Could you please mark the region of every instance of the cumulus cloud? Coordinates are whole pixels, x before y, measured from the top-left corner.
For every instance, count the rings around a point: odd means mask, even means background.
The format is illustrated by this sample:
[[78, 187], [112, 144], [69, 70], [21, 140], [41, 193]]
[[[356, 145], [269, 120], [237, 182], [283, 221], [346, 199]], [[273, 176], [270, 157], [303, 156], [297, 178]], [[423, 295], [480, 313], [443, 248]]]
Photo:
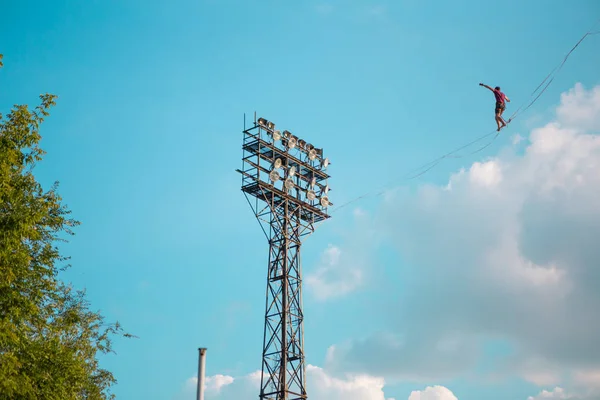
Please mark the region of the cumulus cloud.
[[409, 396], [408, 400], [459, 400], [448, 388], [441, 386], [431, 386], [422, 391], [413, 391]]
[[314, 299], [321, 302], [341, 298], [362, 288], [368, 283], [369, 277], [365, 272], [373, 265], [372, 251], [379, 244], [380, 234], [368, 224], [370, 215], [362, 209], [355, 209], [353, 213], [355, 226], [359, 229], [358, 234], [346, 234], [344, 246], [329, 245], [323, 252], [319, 263], [312, 269], [308, 269], [304, 279], [304, 283], [308, 293]]
[[353, 262], [345, 256], [342, 262], [342, 250], [336, 246], [330, 245], [323, 253], [322, 258], [320, 263], [314, 272], [307, 275], [305, 281], [308, 288], [314, 295], [317, 300], [322, 301], [337, 297], [343, 296], [358, 289], [363, 284], [363, 277], [362, 270]]
[[[206, 400], [223, 400], [247, 398], [248, 393], [258, 393], [260, 382], [260, 371], [256, 371], [252, 373], [238, 378], [227, 375], [218, 374], [213, 376], [207, 376], [205, 386], [205, 396]], [[188, 379], [179, 394], [175, 396], [172, 400], [186, 400], [194, 397], [197, 389], [197, 377], [194, 376]]]
[[576, 394], [567, 392], [564, 388], [559, 387], [555, 387], [552, 391], [543, 390], [535, 396], [529, 396], [526, 400], [598, 400], [600, 396], [598, 393], [589, 392], [585, 394]]
[[389, 378], [424, 380], [452, 378], [473, 369], [481, 359], [482, 345], [488, 341], [500, 339], [509, 345], [510, 351], [496, 367], [498, 373], [514, 374], [541, 385], [555, 385], [567, 379], [574, 383], [588, 384], [599, 381], [600, 361], [600, 267], [600, 135], [600, 86], [587, 90], [578, 84], [562, 96], [553, 120], [531, 131], [524, 153], [519, 155], [510, 146], [495, 157], [478, 161], [452, 175], [447, 186], [424, 185], [415, 192], [399, 191], [385, 200], [380, 215], [371, 222], [386, 233], [405, 263], [394, 269], [404, 283], [399, 302], [390, 309], [390, 325], [387, 332], [335, 345], [330, 351], [327, 368], [371, 373]]
[[[385, 379], [366, 375], [350, 375], [343, 378], [333, 377], [323, 369], [312, 365], [307, 365], [307, 380], [310, 386], [310, 398], [316, 400], [396, 400], [392, 398], [386, 398], [384, 393]], [[218, 375], [211, 377], [207, 377], [207, 384], [205, 394], [206, 400], [238, 400], [242, 398], [249, 398], [258, 396], [260, 385], [261, 372], [257, 371], [248, 375], [238, 378], [228, 376]], [[186, 385], [187, 391], [184, 395], [188, 396], [195, 392], [196, 378], [190, 378]], [[442, 397], [438, 400], [456, 400], [451, 397]], [[423, 400], [435, 399], [435, 397], [422, 397]]]
[[589, 369], [585, 370], [581, 370], [575, 371], [573, 375], [573, 379], [575, 383], [589, 388], [595, 389], [600, 391], [600, 369]]
[[597, 130], [600, 123], [600, 114], [597, 112], [600, 107], [600, 85], [588, 91], [579, 82], [569, 91], [561, 95], [561, 105], [557, 110], [557, 115], [560, 121], [571, 126], [577, 127], [583, 130]]
[[472, 165], [470, 170], [469, 177], [471, 184], [481, 186], [488, 187], [492, 187], [496, 186], [500, 184], [502, 180], [502, 169], [498, 162], [499, 161], [489, 161], [484, 163], [476, 162]]
[[[212, 395], [219, 394], [223, 388], [234, 383], [235, 379], [233, 377], [226, 375], [216, 374], [218, 375], [210, 376], [206, 377], [205, 386], [205, 394], [209, 396]], [[182, 396], [189, 396], [191, 393], [195, 393], [197, 389], [198, 380], [196, 376], [195, 376], [188, 379], [183, 390]]]
[[568, 399], [572, 398], [565, 393], [564, 389], [557, 386], [554, 390], [550, 391], [544, 390], [536, 396], [529, 396], [527, 400], [557, 400]]
[[[230, 376], [217, 374], [219, 375], [207, 377], [206, 382], [206, 391], [218, 393], [220, 392], [222, 388], [233, 383], [234, 382], [234, 378]], [[196, 380], [197, 383], [197, 377]]]
[[525, 138], [524, 138], [519, 134], [515, 134], [511, 139], [513, 145], [517, 145], [522, 142]]
[[384, 379], [367, 375], [362, 375], [350, 376], [344, 379], [336, 378], [329, 375], [321, 368], [309, 365], [307, 368], [307, 378], [310, 379], [310, 386], [312, 390], [310, 397], [316, 400], [387, 400], [383, 390], [385, 383]]

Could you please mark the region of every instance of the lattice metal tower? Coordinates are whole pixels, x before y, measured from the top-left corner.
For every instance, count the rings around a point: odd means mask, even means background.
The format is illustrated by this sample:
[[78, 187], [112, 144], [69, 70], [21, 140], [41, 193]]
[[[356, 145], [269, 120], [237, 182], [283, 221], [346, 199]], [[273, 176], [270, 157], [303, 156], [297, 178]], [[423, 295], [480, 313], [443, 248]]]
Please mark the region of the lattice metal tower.
[[305, 362], [303, 332], [302, 281], [300, 250], [303, 238], [314, 232], [316, 224], [329, 218], [327, 210], [332, 204], [328, 200], [327, 168], [329, 160], [323, 157], [323, 150], [317, 148], [287, 131], [276, 130], [274, 123], [255, 116], [253, 127], [244, 130], [242, 170], [236, 170], [242, 174], [242, 189], [270, 245], [267, 282], [267, 290], [260, 400], [292, 400], [307, 399], [305, 376]]

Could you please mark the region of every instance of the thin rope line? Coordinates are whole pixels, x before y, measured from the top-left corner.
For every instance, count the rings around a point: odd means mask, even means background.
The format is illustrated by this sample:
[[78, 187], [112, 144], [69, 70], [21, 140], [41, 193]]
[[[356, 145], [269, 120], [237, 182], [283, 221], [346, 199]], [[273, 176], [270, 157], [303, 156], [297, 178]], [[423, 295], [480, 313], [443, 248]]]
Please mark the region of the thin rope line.
[[[410, 171], [414, 171], [428, 166], [430, 167], [419, 173], [405, 179], [395, 180], [388, 183], [379, 191], [373, 194], [375, 196], [379, 196], [385, 193], [387, 186], [396, 183], [407, 181], [421, 176], [436, 166], [442, 161], [447, 158], [460, 158], [472, 155], [481, 151], [490, 146], [496, 140], [501, 131], [492, 131], [440, 157]], [[528, 104], [526, 108], [521, 111], [521, 109], [526, 102], [523, 103], [509, 118], [507, 125], [513, 121], [518, 115], [528, 110], [541, 96], [547, 89], [554, 80], [555, 76], [552, 75], [559, 73], [572, 53], [587, 36], [600, 33], [600, 31], [591, 32], [591, 30], [600, 20], [600, 18], [581, 38], [570, 50], [563, 59], [562, 62], [551, 71], [530, 95], [530, 99], [551, 76], [551, 78], [538, 95]], [[495, 133], [497, 133], [490, 142], [481, 148], [469, 154], [461, 156], [452, 156], [453, 154], [478, 142]], [[341, 205], [334, 208], [331, 212], [332, 213], [374, 193], [371, 191], [357, 197]]]
[[552, 77], [543, 89], [535, 98], [524, 110], [520, 111], [523, 106], [526, 102], [525, 102], [519, 107], [517, 109], [509, 119], [509, 123], [510, 122], [515, 119], [518, 114], [525, 111], [531, 107], [547, 89], [554, 79], [555, 72], [558, 73], [562, 68], [565, 64], [568, 59], [573, 52], [585, 38], [591, 34], [593, 34], [592, 31], [597, 24], [600, 23], [600, 19], [598, 19], [569, 51], [565, 56], [560, 64], [554, 67], [554, 68], [544, 79], [532, 93], [531, 92], [530, 98], [535, 95], [535, 94], [551, 75]]
[[451, 155], [484, 139], [497, 132], [493, 131], [482, 136], [448, 153], [418, 167], [410, 170], [403, 175], [405, 176], [412, 172], [418, 171], [423, 168], [428, 167], [423, 171], [415, 175], [404, 178], [396, 179], [385, 184], [379, 192], [371, 191], [357, 197], [339, 206], [335, 207], [332, 211], [332, 213], [353, 203], [359, 200], [372, 195], [376, 197], [384, 193], [386, 188], [392, 184], [407, 181], [421, 176], [432, 169], [445, 159], [450, 157]]

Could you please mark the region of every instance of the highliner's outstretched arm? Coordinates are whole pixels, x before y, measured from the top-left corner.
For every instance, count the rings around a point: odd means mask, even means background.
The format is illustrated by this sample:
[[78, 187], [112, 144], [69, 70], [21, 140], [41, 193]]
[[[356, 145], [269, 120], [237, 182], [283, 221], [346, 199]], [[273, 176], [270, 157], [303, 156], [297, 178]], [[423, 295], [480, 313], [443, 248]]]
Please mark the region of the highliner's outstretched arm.
[[490, 91], [494, 91], [494, 89], [489, 86], [482, 83], [479, 83], [479, 85], [484, 87], [490, 90]]

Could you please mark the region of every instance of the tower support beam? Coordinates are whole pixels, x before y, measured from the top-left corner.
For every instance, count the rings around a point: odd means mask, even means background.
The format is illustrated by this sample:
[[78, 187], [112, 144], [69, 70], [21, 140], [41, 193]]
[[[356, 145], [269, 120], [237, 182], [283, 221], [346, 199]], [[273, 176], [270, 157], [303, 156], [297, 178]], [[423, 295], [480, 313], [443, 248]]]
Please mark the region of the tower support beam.
[[303, 324], [301, 250], [303, 238], [313, 232], [316, 224], [329, 218], [327, 208], [332, 205], [329, 201], [326, 169], [330, 162], [322, 157], [323, 152], [286, 131], [282, 134], [276, 130], [273, 123], [261, 118], [250, 128], [244, 130], [242, 169], [237, 171], [242, 174], [242, 189], [269, 243], [269, 249], [260, 395], [260, 400], [307, 400]]
[[303, 316], [301, 300], [302, 278], [300, 254], [301, 242], [299, 235], [303, 225], [299, 217], [299, 213], [286, 203], [283, 212], [274, 214], [271, 229], [273, 236], [270, 242], [264, 340], [260, 399], [306, 399], [303, 326]]

